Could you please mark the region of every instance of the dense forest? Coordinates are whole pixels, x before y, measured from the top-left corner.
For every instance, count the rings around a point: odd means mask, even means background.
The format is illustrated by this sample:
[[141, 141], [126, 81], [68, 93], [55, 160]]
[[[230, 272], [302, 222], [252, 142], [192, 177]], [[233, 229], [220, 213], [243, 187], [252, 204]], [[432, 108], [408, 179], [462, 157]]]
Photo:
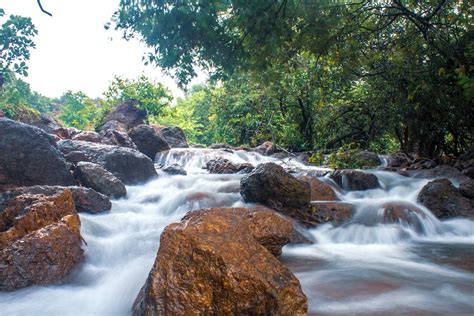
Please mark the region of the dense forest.
[[[216, 142], [254, 146], [268, 139], [293, 151], [307, 150], [325, 152], [345, 146], [383, 152], [402, 151], [432, 158], [447, 155], [456, 156], [472, 146], [474, 134], [473, 98], [474, 94], [472, 8], [468, 1], [274, 1], [143, 1], [139, 2], [122, 0], [118, 9], [106, 27], [121, 30], [125, 38], [138, 37], [149, 49], [144, 60], [168, 71], [187, 92], [184, 98], [174, 99], [166, 87], [143, 76], [132, 79], [115, 77], [101, 99], [92, 99], [83, 93], [67, 91], [59, 99], [51, 99], [34, 92], [19, 76], [27, 75], [29, 52], [35, 47], [34, 38], [37, 33], [31, 19], [18, 16], [5, 17], [0, 33], [3, 43], [1, 58], [1, 88], [0, 109], [11, 118], [27, 118], [42, 113], [49, 113], [69, 126], [84, 129], [95, 129], [113, 104], [128, 99], [136, 99], [148, 113], [150, 123], [177, 125], [183, 129], [191, 143], [208, 145]], [[206, 84], [189, 87], [189, 83], [198, 69], [206, 70], [211, 76]]]

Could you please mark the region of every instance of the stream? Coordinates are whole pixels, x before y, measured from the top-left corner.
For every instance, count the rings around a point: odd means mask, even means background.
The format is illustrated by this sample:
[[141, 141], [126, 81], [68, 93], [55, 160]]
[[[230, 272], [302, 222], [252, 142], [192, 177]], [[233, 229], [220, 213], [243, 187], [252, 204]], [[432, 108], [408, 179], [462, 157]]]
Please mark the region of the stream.
[[[314, 315], [474, 315], [474, 222], [466, 219], [455, 219], [440, 221], [427, 209], [416, 203], [418, 193], [429, 180], [409, 178], [393, 173], [370, 169], [379, 179], [382, 188], [360, 191], [337, 191], [340, 200], [356, 205], [357, 212], [349, 223], [335, 227], [331, 224], [325, 224], [308, 231], [317, 243], [310, 245], [291, 245], [284, 247], [281, 260], [292, 270], [300, 282], [309, 302], [309, 314]], [[209, 174], [202, 167], [210, 158], [223, 157], [237, 163], [250, 163], [254, 165], [267, 162], [282, 164], [302, 174], [323, 169], [306, 166], [294, 160], [284, 161], [260, 155], [254, 152], [201, 149], [174, 149], [156, 158], [156, 163], [166, 166], [176, 163], [184, 167], [188, 175], [169, 175], [160, 171], [157, 179], [143, 185], [127, 187], [128, 193], [126, 198], [114, 201], [111, 212], [98, 215], [80, 213], [82, 235], [87, 243], [84, 263], [60, 285], [31, 287], [11, 292], [0, 293], [0, 310], [2, 315], [130, 315], [131, 307], [153, 264], [159, 245], [160, 234], [167, 225], [180, 220], [188, 211], [208, 207], [233, 207], [247, 205], [240, 199], [239, 184], [242, 174], [220, 175]], [[380, 206], [388, 202], [401, 202], [416, 205], [421, 211], [411, 223], [384, 223]]]

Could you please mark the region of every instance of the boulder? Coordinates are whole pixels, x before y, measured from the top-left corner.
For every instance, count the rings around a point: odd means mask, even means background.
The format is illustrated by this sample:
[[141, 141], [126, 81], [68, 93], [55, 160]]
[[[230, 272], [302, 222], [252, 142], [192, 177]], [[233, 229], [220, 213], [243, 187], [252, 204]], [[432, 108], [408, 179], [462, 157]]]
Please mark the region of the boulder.
[[474, 180], [470, 179], [472, 178], [468, 178], [460, 182], [459, 186], [459, 190], [462, 195], [470, 199], [474, 199]]
[[6, 115], [4, 111], [0, 109], [0, 118], [5, 117], [6, 117]]
[[207, 148], [212, 149], [231, 149], [233, 148], [229, 145], [224, 143], [215, 143], [217, 144], [212, 144]]
[[54, 130], [53, 130], [52, 134], [55, 135], [61, 139], [71, 139], [71, 136], [68, 129], [66, 128], [61, 127]]
[[101, 143], [101, 137], [99, 133], [91, 131], [82, 131], [71, 138], [71, 139], [79, 141], [84, 141], [96, 143]]
[[263, 155], [265, 155], [269, 156], [281, 151], [274, 143], [270, 141], [267, 141], [254, 148], [253, 150]]
[[462, 170], [462, 174], [465, 176], [470, 177], [468, 178], [474, 179], [474, 165], [473, 167], [469, 167], [465, 169]]
[[474, 146], [473, 146], [464, 153], [459, 156], [456, 161], [455, 166], [457, 168], [460, 170], [463, 170], [474, 167]]
[[307, 315], [307, 300], [296, 277], [274, 256], [281, 254], [281, 247], [290, 241], [293, 230], [291, 223], [277, 215], [271, 210], [253, 210], [234, 208], [236, 209], [209, 209], [191, 212], [179, 223], [169, 225], [161, 235], [160, 246], [154, 265], [145, 283], [133, 305], [132, 315], [182, 315], [193, 314], [216, 315]]
[[137, 149], [137, 147], [133, 141], [126, 132], [110, 129], [106, 129], [108, 130], [102, 130], [100, 131], [101, 143], [110, 145], [114, 145], [122, 147], [132, 148], [133, 149]]
[[108, 121], [101, 126], [99, 130], [101, 131], [104, 130], [115, 130], [123, 132], [127, 132], [128, 130], [127, 125], [118, 121], [114, 120], [110, 120], [112, 121]]
[[115, 146], [111, 145], [99, 144], [81, 141], [67, 140], [58, 142], [59, 149], [66, 155], [72, 152], [81, 152], [90, 157], [90, 161], [100, 165], [113, 174], [126, 185], [131, 184], [136, 184], [145, 182], [157, 176], [152, 160], [137, 150], [129, 148]]
[[309, 211], [309, 207], [311, 195], [310, 186], [309, 184], [296, 178], [289, 174], [279, 165], [272, 163], [266, 163], [258, 166], [250, 173], [243, 177], [240, 182], [240, 192], [245, 202], [261, 203], [297, 220], [305, 226], [310, 227], [314, 226], [318, 223], [316, 217]]
[[61, 124], [55, 119], [47, 114], [41, 113], [42, 114], [32, 116], [27, 119], [23, 121], [23, 123], [37, 127], [49, 134], [54, 134], [55, 130], [61, 127]]
[[168, 150], [170, 149], [167, 142], [158, 134], [154, 128], [148, 125], [141, 124], [137, 126], [130, 131], [129, 134], [131, 138], [137, 147], [139, 151], [151, 158], [153, 160], [155, 159], [156, 153]]
[[180, 165], [176, 164], [172, 164], [161, 169], [162, 171], [172, 175], [187, 175], [187, 173]]
[[413, 170], [409, 171], [410, 176], [417, 178], [428, 178], [426, 179], [435, 178], [447, 178], [459, 181], [466, 177], [460, 171], [452, 166], [445, 165], [440, 165], [431, 169]]
[[65, 189], [53, 196], [35, 195], [20, 195], [9, 201], [9, 206], [0, 213], [0, 290], [11, 290], [32, 285], [41, 285], [57, 283], [71, 272], [83, 258], [83, 250], [81, 249], [80, 220], [75, 210], [71, 191]]
[[382, 223], [386, 224], [397, 223], [407, 224], [419, 232], [422, 232], [423, 228], [423, 219], [427, 217], [424, 212], [419, 208], [412, 204], [404, 202], [389, 202], [382, 205], [381, 209], [383, 213], [382, 218]]
[[100, 165], [94, 163], [86, 162], [79, 162], [74, 172], [74, 176], [78, 179], [83, 186], [90, 188], [96, 191], [106, 195], [110, 197], [118, 198], [122, 197], [126, 195], [126, 188], [124, 184], [117, 178], [113, 174], [106, 170]]
[[461, 194], [460, 190], [453, 186], [451, 182], [447, 179], [437, 179], [426, 184], [420, 192], [418, 196], [418, 202], [423, 204], [425, 206], [436, 216], [441, 219], [446, 218], [461, 216], [473, 218], [474, 216], [474, 202]]
[[207, 161], [206, 165], [206, 169], [212, 174], [224, 174], [243, 173], [247, 173], [251, 171], [254, 167], [250, 164], [246, 163], [242, 164], [237, 164], [233, 163], [227, 159], [220, 157]]
[[78, 151], [72, 151], [65, 154], [64, 155], [64, 159], [65, 157], [66, 161], [74, 165], [77, 165], [80, 161], [89, 162], [91, 161], [91, 157], [84, 152]]
[[381, 163], [379, 156], [376, 153], [365, 150], [360, 150], [356, 155], [357, 160], [358, 160], [363, 163], [364, 166], [369, 167], [375, 167], [380, 165]]
[[333, 188], [328, 184], [322, 181], [317, 178], [308, 176], [304, 176], [299, 178], [301, 180], [309, 184], [311, 192], [311, 201], [335, 201], [339, 200]]
[[53, 138], [41, 129], [11, 120], [4, 118], [0, 118], [0, 186], [8, 184], [17, 185], [33, 185], [38, 184], [61, 185], [74, 185], [74, 180], [69, 170], [70, 167], [57, 147]]
[[[146, 111], [139, 109], [139, 102], [135, 100], [127, 100], [116, 106], [109, 112], [104, 120], [105, 123], [111, 121], [115, 121], [124, 125], [121, 127], [125, 126], [126, 131], [134, 127], [144, 123], [147, 115]], [[110, 129], [110, 126], [103, 126], [99, 129], [102, 130]], [[121, 125], [117, 124], [114, 122], [115, 125]], [[115, 127], [111, 129], [116, 129]]]
[[355, 207], [353, 204], [341, 202], [319, 202], [310, 204], [310, 211], [314, 216], [315, 224], [320, 224], [329, 222], [333, 222], [339, 224], [346, 222], [353, 216], [355, 211]]
[[2, 193], [0, 193], [0, 212], [2, 209], [2, 205], [5, 205], [5, 202], [2, 202], [22, 194], [37, 195], [39, 194], [49, 196], [57, 194], [67, 189], [72, 192], [72, 194], [74, 201], [75, 207], [78, 212], [97, 213], [110, 210], [111, 208], [111, 202], [107, 196], [89, 188], [74, 186], [65, 187], [59, 186], [43, 186], [35, 185], [37, 186], [21, 187], [15, 188]]
[[347, 190], [363, 190], [374, 189], [379, 187], [379, 183], [377, 177], [373, 174], [363, 172], [355, 170], [349, 169], [335, 170], [330, 176], [342, 189]]
[[169, 126], [151, 125], [162, 139], [167, 143], [170, 148], [188, 148], [189, 146], [187, 142], [186, 137], [183, 131], [179, 127]]
[[402, 152], [396, 152], [398, 153], [391, 154], [388, 159], [388, 163], [387, 167], [389, 168], [393, 168], [408, 167], [413, 161], [413, 159], [406, 154]]

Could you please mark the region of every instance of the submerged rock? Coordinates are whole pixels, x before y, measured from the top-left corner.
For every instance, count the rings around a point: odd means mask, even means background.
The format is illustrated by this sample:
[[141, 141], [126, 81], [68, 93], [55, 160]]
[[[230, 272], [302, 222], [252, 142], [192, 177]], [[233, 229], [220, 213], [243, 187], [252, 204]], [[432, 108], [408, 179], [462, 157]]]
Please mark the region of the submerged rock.
[[80, 221], [75, 209], [71, 191], [66, 189], [53, 196], [35, 195], [20, 195], [9, 201], [9, 206], [0, 213], [0, 290], [11, 290], [32, 285], [40, 285], [56, 283], [69, 274], [83, 258], [83, 252], [81, 248]]
[[126, 188], [124, 184], [117, 178], [113, 174], [106, 170], [101, 166], [97, 164], [88, 162], [79, 162], [75, 170], [74, 175], [81, 183], [84, 186], [106, 195], [110, 197], [120, 198], [126, 195]]
[[310, 211], [314, 216], [317, 224], [321, 224], [325, 223], [332, 222], [336, 224], [340, 224], [348, 221], [353, 216], [355, 211], [355, 207], [352, 203], [336, 202], [322, 202], [312, 203], [310, 206]]
[[282, 246], [290, 242], [294, 231], [292, 224], [268, 209], [253, 209], [231, 208], [229, 209], [208, 209], [188, 213], [180, 223], [169, 225], [161, 235], [159, 251], [153, 267], [133, 306], [133, 315], [184, 315], [188, 314], [225, 315], [307, 315], [307, 300], [296, 277], [273, 255], [280, 255]]
[[206, 165], [206, 169], [212, 174], [224, 174], [243, 173], [247, 173], [251, 171], [254, 167], [250, 164], [246, 163], [242, 164], [236, 164], [224, 158], [218, 157], [207, 161]]
[[426, 206], [433, 214], [439, 218], [447, 218], [461, 216], [473, 218], [474, 216], [474, 201], [462, 195], [459, 189], [453, 186], [451, 182], [447, 179], [439, 179], [430, 182], [424, 186], [418, 196], [418, 202]]
[[355, 170], [349, 169], [335, 170], [330, 176], [342, 189], [347, 190], [363, 190], [374, 189], [379, 187], [379, 183], [377, 177], [373, 174], [363, 172]]
[[154, 128], [148, 125], [141, 124], [137, 126], [130, 131], [129, 135], [140, 151], [149, 157], [154, 160], [157, 153], [160, 152], [165, 151], [170, 149], [167, 143], [158, 133]]
[[187, 173], [181, 166], [177, 164], [172, 164], [174, 165], [170, 165], [161, 169], [164, 172], [174, 175], [187, 175]]
[[74, 185], [74, 180], [68, 168], [70, 167], [57, 147], [54, 138], [42, 130], [38, 128], [4, 118], [0, 118], [0, 185], [33, 185], [37, 184], [60, 185]]
[[64, 140], [58, 143], [60, 150], [66, 155], [72, 152], [81, 152], [90, 158], [90, 162], [97, 163], [113, 174], [125, 184], [136, 184], [145, 182], [157, 176], [153, 163], [149, 157], [134, 149], [108, 145], [92, 143], [82, 141]]

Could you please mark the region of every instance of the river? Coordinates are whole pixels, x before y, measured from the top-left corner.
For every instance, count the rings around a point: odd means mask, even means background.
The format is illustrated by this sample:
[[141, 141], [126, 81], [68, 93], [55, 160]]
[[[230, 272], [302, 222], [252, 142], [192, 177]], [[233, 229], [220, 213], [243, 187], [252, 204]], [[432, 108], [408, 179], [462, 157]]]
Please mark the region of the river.
[[[316, 242], [312, 245], [292, 245], [284, 247], [281, 260], [294, 272], [309, 300], [309, 314], [314, 315], [472, 315], [474, 310], [474, 222], [466, 219], [437, 220], [426, 208], [416, 203], [417, 194], [429, 180], [409, 178], [383, 171], [371, 170], [378, 178], [382, 188], [363, 191], [337, 191], [338, 196], [342, 201], [356, 204], [357, 212], [350, 222], [341, 226], [326, 224], [308, 231]], [[115, 200], [111, 211], [100, 215], [80, 214], [82, 225], [81, 232], [86, 242], [84, 263], [60, 285], [31, 287], [11, 292], [0, 293], [0, 310], [2, 315], [129, 315], [134, 300], [153, 264], [159, 245], [160, 234], [167, 225], [180, 220], [186, 212], [206, 207], [222, 207], [245, 206], [239, 195], [240, 174], [228, 175], [213, 175], [201, 168], [209, 158], [220, 156], [235, 162], [256, 164], [270, 162], [282, 164], [302, 174], [323, 169], [304, 165], [293, 160], [285, 162], [251, 152], [201, 149], [173, 149], [165, 155], [158, 156], [156, 162], [163, 165], [179, 163], [189, 174], [172, 176], [159, 171], [159, 178], [143, 185], [127, 187], [128, 193], [126, 198]], [[384, 223], [381, 205], [388, 202], [403, 202], [417, 206], [421, 211], [411, 223]]]

